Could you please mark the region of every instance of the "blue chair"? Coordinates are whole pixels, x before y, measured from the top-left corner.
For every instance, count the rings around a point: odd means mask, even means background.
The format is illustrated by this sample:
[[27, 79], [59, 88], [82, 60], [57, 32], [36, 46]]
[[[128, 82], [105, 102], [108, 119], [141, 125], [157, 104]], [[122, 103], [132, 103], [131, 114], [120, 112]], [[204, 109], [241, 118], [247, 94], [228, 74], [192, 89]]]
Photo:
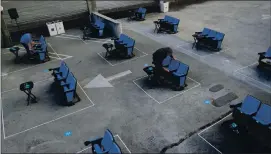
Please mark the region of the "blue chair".
[[108, 153], [113, 147], [115, 152], [114, 142], [114, 138], [111, 132], [107, 129], [105, 132], [103, 137], [100, 137], [93, 139], [84, 142], [85, 146], [91, 145], [92, 147], [93, 154], [94, 153]]
[[94, 30], [95, 28], [96, 36], [98, 37], [102, 37], [104, 32], [105, 24], [100, 20], [96, 20], [94, 24], [93, 23]]
[[[60, 86], [62, 87], [61, 89], [63, 90], [65, 105], [73, 105], [77, 102], [80, 101], [79, 97], [77, 96], [76, 89], [77, 85], [77, 81], [73, 74], [70, 72], [69, 71], [67, 78], [63, 81], [60, 82]], [[76, 102], [75, 99], [78, 98], [78, 99]]]
[[172, 33], [177, 33], [178, 31], [178, 27], [180, 20], [176, 18], [166, 15], [165, 15], [164, 19], [158, 19], [158, 21], [154, 21], [156, 27], [155, 30], [158, 29], [158, 31], [156, 32], [164, 31]]
[[59, 82], [65, 80], [67, 77], [69, 72], [69, 68], [65, 65], [62, 66], [64, 67], [60, 67], [59, 71], [60, 72], [55, 75], [55, 80]]
[[57, 74], [60, 74], [60, 69], [63, 69], [66, 65], [67, 64], [63, 61], [61, 61], [61, 63], [59, 67], [47, 69], [50, 71], [53, 71], [52, 74], [55, 78]]
[[260, 123], [260, 124], [268, 127], [271, 123], [271, 106], [270, 106], [266, 104], [261, 104], [261, 105], [258, 111], [254, 117], [253, 115], [253, 119], [258, 123]]
[[261, 61], [263, 59], [268, 58], [266, 59], [271, 59], [271, 45], [267, 50], [266, 52], [262, 52], [257, 54], [260, 55], [259, 61]]
[[27, 33], [28, 34], [24, 34], [21, 38], [20, 42], [24, 47], [27, 52], [28, 59], [32, 59], [37, 60], [40, 62], [45, 62], [45, 61], [50, 59], [48, 55], [47, 54], [47, 45], [45, 41], [45, 38], [42, 36], [41, 36], [39, 41], [40, 41], [38, 45], [34, 46], [34, 50], [30, 50], [28, 44], [31, 43], [32, 39], [31, 34]]
[[208, 34], [209, 34], [211, 30], [208, 28], [204, 28], [202, 32], [195, 32], [195, 34], [191, 36], [196, 37], [208, 36]]
[[176, 90], [180, 90], [184, 89], [187, 85], [186, 84], [186, 78], [188, 74], [189, 68], [189, 66], [183, 63], [179, 62], [180, 63], [178, 69], [174, 72], [173, 73], [173, 78], [174, 80], [172, 81], [175, 81]]
[[165, 67], [167, 67], [170, 63], [172, 59], [170, 56], [167, 56], [162, 62], [162, 66]]
[[219, 50], [221, 49], [222, 42], [224, 38], [225, 34], [223, 33], [217, 32], [215, 38], [212, 39], [216, 42], [215, 43], [214, 49], [215, 48]]
[[175, 71], [179, 68], [180, 64], [180, 62], [176, 60], [172, 59], [167, 69], [168, 69], [169, 72]]
[[146, 8], [144, 8], [140, 7], [140, 8], [133, 12], [132, 11], [130, 18], [129, 16], [129, 20], [136, 20], [141, 21], [145, 20], [146, 12]]
[[122, 42], [128, 37], [124, 34], [120, 34], [120, 37], [119, 38], [115, 38], [111, 39], [114, 40], [114, 45], [117, 46], [124, 43]]
[[208, 28], [204, 28], [202, 32], [194, 32], [196, 33], [192, 35], [194, 39], [194, 44], [193, 42], [192, 50], [196, 45], [196, 49], [199, 49], [200, 47], [204, 47], [209, 49], [217, 51], [221, 50], [222, 42], [225, 36], [225, 34]]
[[127, 52], [127, 57], [133, 57], [134, 56], [133, 51], [135, 43], [135, 42], [136, 41], [131, 38], [127, 38], [127, 40], [125, 40], [125, 44], [126, 43], [124, 46]]
[[108, 153], [111, 154], [122, 154], [120, 147], [114, 142], [111, 149], [110, 149]]
[[247, 95], [243, 102], [233, 106], [234, 107], [233, 112], [233, 116], [236, 123], [242, 127], [248, 127], [248, 123], [251, 118], [258, 110], [261, 103], [261, 101], [254, 97], [250, 95]]

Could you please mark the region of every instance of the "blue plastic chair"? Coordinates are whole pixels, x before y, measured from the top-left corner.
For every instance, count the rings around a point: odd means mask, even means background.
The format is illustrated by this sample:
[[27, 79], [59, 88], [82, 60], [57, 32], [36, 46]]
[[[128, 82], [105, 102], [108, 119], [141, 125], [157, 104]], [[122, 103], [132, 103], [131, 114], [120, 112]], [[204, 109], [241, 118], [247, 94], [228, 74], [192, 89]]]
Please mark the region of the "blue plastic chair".
[[256, 115], [256, 116], [253, 117], [254, 120], [257, 120], [255, 121], [263, 125], [267, 126], [271, 124], [271, 106], [270, 106], [266, 104], [261, 104], [261, 105]]
[[93, 139], [90, 140], [85, 142], [85, 144], [86, 146], [90, 144], [91, 144], [93, 153], [108, 153], [113, 147], [114, 142], [114, 138], [111, 132], [107, 129], [105, 132], [103, 137], [100, 137]]
[[167, 56], [162, 62], [162, 66], [165, 67], [167, 67], [170, 63], [172, 59], [170, 56]]
[[210, 38], [215, 38], [216, 36], [216, 34], [217, 32], [213, 30], [209, 30], [211, 31], [209, 32], [207, 37]]
[[133, 50], [135, 42], [136, 41], [131, 38], [127, 38], [127, 41], [125, 43], [127, 44], [123, 46], [126, 48], [127, 48], [127, 56], [132, 56], [133, 54]]
[[177, 70], [175, 71], [177, 72], [173, 72], [173, 75], [174, 77], [179, 79], [178, 82], [179, 86], [181, 87], [185, 87], [186, 76], [187, 76], [189, 70], [189, 66], [185, 64], [180, 62], [180, 64]]
[[48, 70], [51, 71], [52, 70], [53, 71], [52, 75], [55, 76], [60, 73], [60, 69], [62, 68], [63, 69], [66, 65], [67, 64], [63, 61], [61, 61], [61, 63], [59, 67], [55, 68], [52, 68]]
[[112, 147], [109, 151], [108, 153], [111, 154], [122, 154], [120, 147], [115, 143], [113, 143]]
[[213, 40], [217, 41], [217, 47], [215, 48], [220, 49], [221, 49], [222, 42], [224, 38], [225, 34], [223, 33], [217, 32], [215, 38]]
[[267, 51], [266, 51], [264, 56], [270, 58], [271, 58], [271, 47], [269, 47]]
[[168, 67], [168, 71], [173, 72], [171, 71], [176, 71], [179, 67], [180, 66], [180, 62], [176, 60], [172, 59]]
[[68, 75], [69, 71], [69, 68], [65, 65], [64, 64], [61, 68], [60, 66], [59, 73], [56, 74], [56, 80], [58, 81], [62, 81], [66, 79]]
[[248, 115], [251, 115], [257, 112], [257, 110], [258, 110], [261, 103], [261, 101], [252, 96], [248, 95], [244, 100], [241, 106], [242, 107], [237, 107], [237, 110], [241, 111], [240, 112], [240, 113]]
[[72, 102], [73, 102], [74, 99], [76, 95], [76, 91], [77, 81], [73, 74], [70, 72], [69, 72], [67, 77], [66, 80], [67, 81], [61, 81], [60, 84], [63, 88], [63, 90], [65, 98], [66, 103], [68, 104]]

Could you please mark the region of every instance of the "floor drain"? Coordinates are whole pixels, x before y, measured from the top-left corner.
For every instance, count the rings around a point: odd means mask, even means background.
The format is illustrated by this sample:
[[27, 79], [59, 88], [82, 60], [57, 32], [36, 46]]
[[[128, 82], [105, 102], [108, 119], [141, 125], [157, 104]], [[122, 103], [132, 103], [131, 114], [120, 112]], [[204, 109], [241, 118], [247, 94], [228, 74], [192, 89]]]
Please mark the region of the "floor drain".
[[224, 86], [220, 84], [218, 84], [213, 86], [208, 90], [212, 92], [217, 92], [225, 88], [224, 87]]
[[216, 107], [220, 107], [225, 105], [238, 98], [238, 97], [235, 93], [231, 92], [229, 93], [228, 93], [225, 95], [218, 98], [213, 101], [212, 100], [212, 104]]

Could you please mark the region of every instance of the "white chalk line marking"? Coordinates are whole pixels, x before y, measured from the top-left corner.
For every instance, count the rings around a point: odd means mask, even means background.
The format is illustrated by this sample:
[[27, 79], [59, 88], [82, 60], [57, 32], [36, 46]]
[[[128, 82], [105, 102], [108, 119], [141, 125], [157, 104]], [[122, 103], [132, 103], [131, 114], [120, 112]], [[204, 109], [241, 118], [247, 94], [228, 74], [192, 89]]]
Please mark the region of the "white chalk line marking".
[[[38, 83], [47, 81], [53, 79], [55, 77], [52, 77], [42, 80], [34, 82], [34, 84], [37, 84]], [[19, 90], [19, 88], [15, 88], [1, 92], [1, 94], [12, 91], [17, 90]]]
[[209, 129], [215, 125], [219, 123], [225, 119], [232, 115], [232, 113], [223, 118], [218, 121], [210, 126], [206, 128], [197, 134], [200, 134], [204, 132]]
[[74, 114], [80, 112], [89, 108], [93, 107], [95, 105], [91, 105], [89, 106], [88, 106], [79, 110], [76, 111], [63, 116], [57, 118], [47, 122], [41, 124], [25, 130], [23, 131], [21, 131], [17, 133], [15, 133], [4, 138], [5, 139], [12, 137], [13, 137], [20, 134], [31, 130], [36, 128], [50, 123], [61, 119]]
[[[2, 117], [1, 118], [2, 118], [3, 136], [4, 136], [4, 140], [6, 138], [6, 135], [5, 134], [4, 118], [3, 118], [3, 107], [1, 108], [2, 114], [1, 114]], [[1, 100], [1, 104], [3, 105]], [[2, 99], [1, 99], [2, 100]]]
[[228, 115], [215, 123], [208, 127], [203, 130], [197, 134], [201, 139], [202, 139], [208, 144], [212, 147], [217, 151], [222, 154], [223, 153], [219, 150], [213, 145], [203, 137], [200, 135], [202, 133], [209, 129], [215, 125], [219, 123], [225, 119], [232, 115], [232, 113]]
[[218, 152], [221, 154], [223, 153], [220, 151], [214, 146], [204, 138], [200, 135], [198, 133], [198, 136], [202, 139], [208, 144], [212, 147]]
[[128, 75], [132, 73], [130, 70], [129, 70], [119, 73], [116, 74], [108, 77], [107, 78], [106, 77], [107, 81], [109, 81], [109, 82], [118, 78], [120, 78], [124, 76]]
[[[258, 63], [259, 62], [255, 62], [251, 64], [244, 67], [242, 67], [234, 71], [234, 73], [237, 73], [247, 78], [249, 78], [249, 79], [254, 81], [260, 84], [269, 88], [271, 88], [271, 85], [269, 85], [260, 81], [249, 76], [245, 74], [240, 72], [242, 70], [254, 65]], [[254, 84], [252, 84], [259, 88], [261, 89], [261, 86]]]
[[106, 53], [104, 52], [96, 53], [109, 64], [112, 66], [120, 65], [121, 64], [131, 61], [133, 61], [140, 58], [147, 56], [148, 54], [142, 51], [135, 47], [135, 49], [136, 49], [142, 53], [144, 54], [138, 57], [132, 58], [128, 60], [125, 60], [119, 63], [113, 64], [110, 62], [105, 58], [100, 54], [102, 53]]
[[[18, 70], [5, 73], [4, 77], [5, 76], [16, 72], [18, 72], [32, 68], [36, 67], [37, 66], [41, 66], [39, 65], [45, 64], [59, 60], [61, 59], [56, 58], [58, 59], [51, 60], [45, 63], [38, 64], [31, 66], [21, 69]], [[54, 52], [55, 52], [50, 43], [46, 43], [48, 44], [48, 47], [49, 45]], [[67, 59], [72, 57], [74, 56], [70, 56], [66, 58], [64, 59]], [[55, 58], [57, 57], [50, 56], [49, 57]], [[47, 52], [50, 54], [55, 54], [53, 53]], [[67, 56], [69, 55], [64, 55]], [[2, 77], [2, 74], [1, 75]]]
[[194, 82], [196, 83], [196, 85], [188, 89], [184, 90], [177, 94], [165, 100], [160, 102], [153, 97], [145, 91], [142, 87], [138, 85], [135, 81], [148, 77], [147, 75], [142, 77], [141, 77], [134, 80], [133, 81], [134, 84], [139, 88], [148, 96], [152, 99], [159, 104], [161, 104], [170, 100], [182, 94], [183, 94], [188, 91], [198, 87], [202, 85], [201, 84], [193, 79], [189, 77], [186, 78], [188, 78]]
[[[86, 93], [78, 82], [77, 83], [78, 85], [83, 92], [91, 103], [92, 105], [86, 107], [76, 111], [60, 117], [47, 122], [41, 124], [25, 130], [8, 136], [3, 139], [6, 139], [17, 135], [28, 131], [36, 128], [47, 124], [58, 120], [74, 114], [82, 111], [92, 107], [95, 105], [93, 102]], [[56, 54], [59, 58], [63, 60], [63, 59], [59, 57], [61, 56], [58, 56], [57, 52], [53, 49], [51, 45], [49, 44], [52, 49]]]
[[82, 39], [80, 39], [76, 37], [77, 38], [73, 37], [68, 37], [60, 36], [56, 36], [54, 37], [60, 38], [67, 39], [80, 40]]
[[[217, 54], [219, 54], [230, 50], [231, 49], [227, 47], [218, 52], [206, 51], [209, 52], [213, 52], [211, 54], [203, 55], [198, 54], [192, 51], [194, 51], [192, 48], [191, 50], [184, 48], [185, 44], [181, 44], [183, 45], [178, 45], [174, 48], [178, 50], [178, 48], [189, 52], [190, 53], [194, 54], [200, 57], [201, 58], [203, 58]], [[190, 43], [185, 43], [188, 44]], [[184, 51], [183, 53], [185, 53]]]
[[[117, 137], [118, 137], [118, 138], [122, 143], [128, 152], [131, 154], [131, 152], [124, 142], [123, 141], [117, 133], [115, 136], [114, 134], [114, 138]], [[84, 151], [88, 150], [89, 149], [93, 147], [91, 146], [88, 147], [83, 149], [77, 152], [76, 154], [81, 153]]]

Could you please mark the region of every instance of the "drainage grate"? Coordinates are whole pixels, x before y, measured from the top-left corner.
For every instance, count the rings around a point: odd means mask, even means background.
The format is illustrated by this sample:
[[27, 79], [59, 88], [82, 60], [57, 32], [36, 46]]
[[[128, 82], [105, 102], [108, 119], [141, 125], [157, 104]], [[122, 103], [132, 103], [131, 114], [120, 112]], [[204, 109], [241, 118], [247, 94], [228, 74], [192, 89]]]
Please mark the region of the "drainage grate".
[[235, 93], [231, 92], [229, 93], [227, 93], [227, 94], [216, 99], [211, 103], [216, 107], [220, 107], [225, 105], [238, 98], [238, 97]]
[[218, 84], [213, 86], [208, 90], [212, 92], [217, 92], [225, 88], [224, 87], [224, 86], [220, 84]]

